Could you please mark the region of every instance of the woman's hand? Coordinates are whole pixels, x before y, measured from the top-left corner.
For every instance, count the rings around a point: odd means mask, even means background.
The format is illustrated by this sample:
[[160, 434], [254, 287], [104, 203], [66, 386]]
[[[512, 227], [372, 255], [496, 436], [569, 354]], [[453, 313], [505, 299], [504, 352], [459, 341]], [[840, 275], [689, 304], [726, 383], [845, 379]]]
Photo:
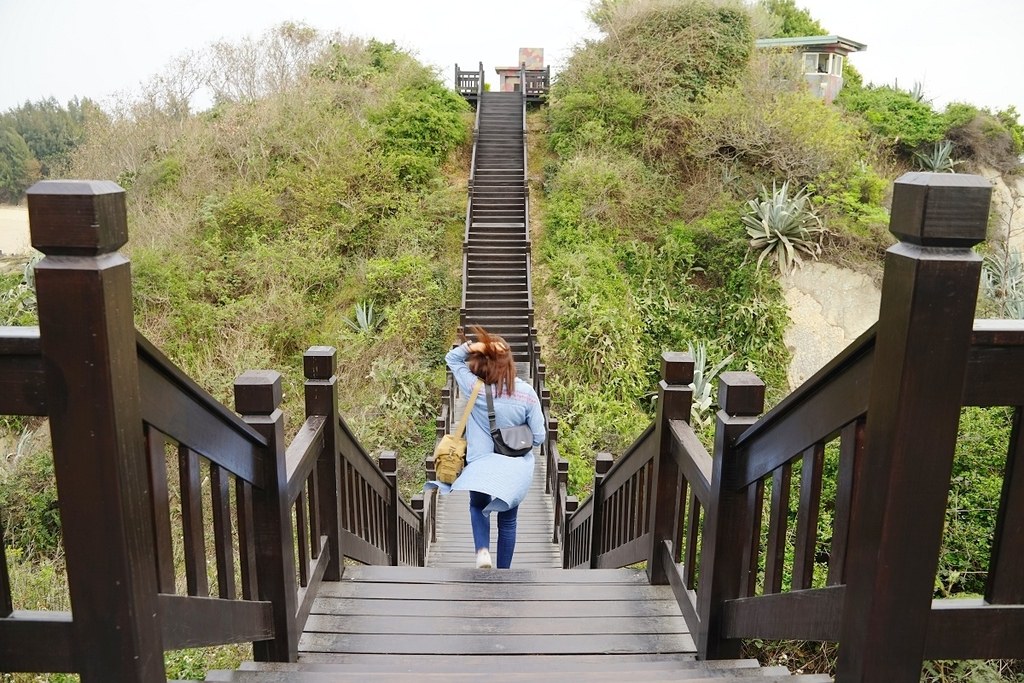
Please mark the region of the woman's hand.
[[[468, 348], [469, 351], [473, 353], [484, 353], [487, 349], [487, 345], [481, 341], [471, 342]], [[506, 343], [497, 342], [493, 344], [496, 351], [500, 353], [503, 352], [507, 352], [509, 348]]]

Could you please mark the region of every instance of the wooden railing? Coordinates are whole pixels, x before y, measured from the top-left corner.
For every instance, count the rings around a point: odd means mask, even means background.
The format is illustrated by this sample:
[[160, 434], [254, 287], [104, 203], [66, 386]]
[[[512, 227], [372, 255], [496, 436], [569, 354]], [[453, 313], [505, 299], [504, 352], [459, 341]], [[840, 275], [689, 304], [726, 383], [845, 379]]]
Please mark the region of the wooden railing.
[[[763, 418], [764, 385], [750, 373], [722, 373], [713, 455], [708, 454], [689, 428], [691, 358], [666, 356], [655, 424], [611, 470], [597, 476], [594, 495], [570, 518], [566, 566], [616, 566], [646, 558], [651, 582], [671, 585], [703, 659], [736, 657], [745, 638], [839, 641], [838, 681], [918, 681], [923, 659], [1021, 658], [1024, 652], [1024, 473], [1020, 425], [1024, 394], [1024, 324], [1018, 321], [973, 321], [981, 259], [969, 248], [985, 238], [991, 187], [982, 177], [909, 173], [895, 183], [891, 230], [902, 241], [888, 251], [878, 324]], [[963, 406], [1013, 406], [1015, 414], [984, 599], [932, 600], [960, 411]], [[633, 551], [641, 510], [650, 510], [648, 555], [643, 558]], [[825, 453], [836, 464], [835, 495], [822, 500]], [[613, 499], [628, 496], [630, 488], [654, 492], [650, 499], [633, 498], [624, 515]], [[823, 539], [817, 533], [823, 504], [831, 510], [834, 522]], [[628, 484], [633, 472], [642, 471], [653, 463], [652, 485]], [[789, 531], [790, 498], [796, 496], [796, 530]], [[815, 568], [827, 554], [827, 568]]]
[[457, 64], [455, 64], [455, 77], [454, 82], [455, 90], [461, 95], [474, 98], [479, 98], [484, 90], [485, 86], [484, 71], [482, 62], [480, 61], [478, 71], [461, 70]]
[[533, 70], [525, 68], [525, 63], [521, 63], [520, 78], [521, 89], [526, 99], [539, 99], [547, 96], [550, 89], [550, 66], [540, 69]]
[[[306, 419], [286, 448], [280, 375], [272, 371], [248, 371], [235, 382], [235, 402], [241, 418], [211, 397], [134, 330], [129, 262], [116, 251], [127, 239], [123, 190], [111, 182], [45, 181], [28, 190], [32, 244], [46, 255], [35, 269], [40, 328], [0, 328], [0, 413], [49, 417], [71, 606], [71, 613], [16, 611], [5, 561], [0, 563], [0, 671], [77, 672], [83, 681], [164, 681], [164, 650], [251, 641], [257, 660], [295, 661], [299, 637], [321, 580], [340, 580], [344, 555], [364, 563], [422, 564], [424, 520], [398, 497], [393, 453], [381, 456], [382, 468], [371, 462], [338, 413], [335, 349], [315, 346], [304, 357]], [[184, 594], [176, 586], [175, 553], [184, 559]], [[207, 541], [206, 509], [210, 511], [213, 539]], [[211, 590], [208, 567], [215, 568], [216, 588]]]

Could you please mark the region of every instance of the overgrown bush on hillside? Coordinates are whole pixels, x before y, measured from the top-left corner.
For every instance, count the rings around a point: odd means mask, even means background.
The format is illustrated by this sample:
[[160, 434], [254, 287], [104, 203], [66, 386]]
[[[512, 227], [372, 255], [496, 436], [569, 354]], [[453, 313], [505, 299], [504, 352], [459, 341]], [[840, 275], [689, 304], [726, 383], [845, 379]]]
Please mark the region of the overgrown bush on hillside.
[[609, 38], [588, 44], [574, 54], [553, 88], [550, 103], [551, 136], [554, 148], [563, 155], [594, 145], [611, 145], [627, 149], [643, 148], [652, 154], [673, 143], [674, 130], [671, 125], [694, 103], [735, 80], [741, 74], [752, 51], [754, 38], [747, 9], [739, 2], [709, 3], [698, 1], [657, 2], [600, 2], [591, 15]]
[[1020, 157], [1024, 152], [1024, 128], [1019, 121], [1019, 116], [1014, 106], [995, 113], [963, 103], [950, 103], [943, 114], [946, 125], [946, 138], [954, 145], [955, 155], [995, 169], [1002, 173], [1012, 173], [1021, 167]]
[[861, 115], [871, 132], [879, 136], [908, 157], [921, 146], [939, 141], [944, 137], [946, 127], [942, 116], [933, 110], [928, 102], [917, 98], [911, 93], [888, 86], [869, 86], [862, 88], [843, 88], [837, 101], [846, 109]]
[[[78, 158], [76, 173], [93, 177], [116, 177], [127, 183], [139, 322], [146, 333], [218, 397], [229, 399], [232, 378], [246, 367], [271, 367], [286, 373], [286, 409], [298, 415], [301, 352], [312, 343], [339, 346], [341, 373], [349, 388], [343, 408], [369, 447], [402, 447], [413, 487], [428, 436], [416, 423], [430, 385], [441, 376], [440, 360], [454, 330], [459, 288], [450, 245], [461, 221], [465, 199], [442, 180], [442, 166], [453, 151], [468, 140], [468, 106], [436, 81], [432, 73], [390, 43], [333, 41], [287, 23], [259, 40], [236, 47], [215, 46], [207, 70], [241, 65], [260, 88], [243, 91], [221, 82], [222, 101], [209, 111], [191, 117], [165, 107], [168, 98], [152, 96], [115, 114], [106, 128], [95, 128]], [[380, 405], [375, 392], [391, 390], [365, 372], [374, 363], [394, 366], [420, 390], [409, 400], [415, 420], [393, 420]], [[398, 299], [378, 295], [373, 272], [403, 262], [418, 284]], [[359, 335], [344, 323], [355, 303], [376, 300], [385, 320], [377, 335]], [[274, 53], [288, 77], [275, 81], [243, 57], [257, 47]], [[172, 90], [169, 78], [157, 81], [164, 90]]]

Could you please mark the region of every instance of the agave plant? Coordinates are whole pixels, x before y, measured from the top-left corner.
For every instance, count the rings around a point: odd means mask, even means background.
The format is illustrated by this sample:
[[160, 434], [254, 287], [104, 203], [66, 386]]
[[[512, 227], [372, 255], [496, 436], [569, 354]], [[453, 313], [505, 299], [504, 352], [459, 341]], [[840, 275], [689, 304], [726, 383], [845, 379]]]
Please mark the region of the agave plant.
[[934, 143], [930, 151], [914, 153], [914, 158], [917, 165], [920, 170], [928, 172], [945, 173], [951, 173], [955, 172], [955, 166], [958, 162], [952, 160], [953, 143], [947, 140]]
[[708, 363], [707, 348], [705, 342], [698, 342], [696, 348], [688, 342], [688, 351], [694, 359], [694, 372], [693, 381], [689, 386], [693, 393], [693, 398], [691, 418], [695, 425], [702, 428], [708, 425], [711, 419], [711, 409], [714, 403], [714, 399], [712, 395], [714, 380], [733, 358], [735, 354], [731, 354], [709, 368]]
[[917, 102], [925, 102], [925, 96], [924, 87], [922, 83], [918, 81], [915, 81], [912, 88], [909, 92], [910, 96]]
[[343, 318], [344, 322], [357, 333], [364, 334], [374, 331], [379, 328], [385, 317], [381, 314], [375, 314], [372, 301], [361, 301], [356, 303], [355, 310], [353, 318]]
[[820, 240], [823, 230], [819, 219], [811, 207], [805, 187], [790, 196], [788, 180], [778, 187], [774, 182], [770, 193], [762, 185], [759, 198], [748, 201], [749, 212], [741, 218], [751, 240], [750, 247], [761, 252], [757, 261], [758, 269], [769, 256], [776, 261], [781, 272], [785, 275], [802, 263], [801, 254], [815, 258], [820, 251]]

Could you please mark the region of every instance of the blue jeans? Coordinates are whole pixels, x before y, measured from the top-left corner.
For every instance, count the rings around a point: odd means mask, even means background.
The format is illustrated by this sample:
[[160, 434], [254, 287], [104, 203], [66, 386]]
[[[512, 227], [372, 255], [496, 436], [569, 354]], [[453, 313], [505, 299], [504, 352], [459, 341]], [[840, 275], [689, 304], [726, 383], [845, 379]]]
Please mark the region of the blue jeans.
[[[498, 537], [497, 542], [497, 568], [506, 569], [510, 567], [516, 542], [516, 534], [518, 506], [509, 510], [497, 514]], [[490, 533], [489, 517], [483, 511], [493, 498], [489, 495], [475, 491], [470, 491], [470, 517], [474, 540], [475, 550], [489, 549]]]

